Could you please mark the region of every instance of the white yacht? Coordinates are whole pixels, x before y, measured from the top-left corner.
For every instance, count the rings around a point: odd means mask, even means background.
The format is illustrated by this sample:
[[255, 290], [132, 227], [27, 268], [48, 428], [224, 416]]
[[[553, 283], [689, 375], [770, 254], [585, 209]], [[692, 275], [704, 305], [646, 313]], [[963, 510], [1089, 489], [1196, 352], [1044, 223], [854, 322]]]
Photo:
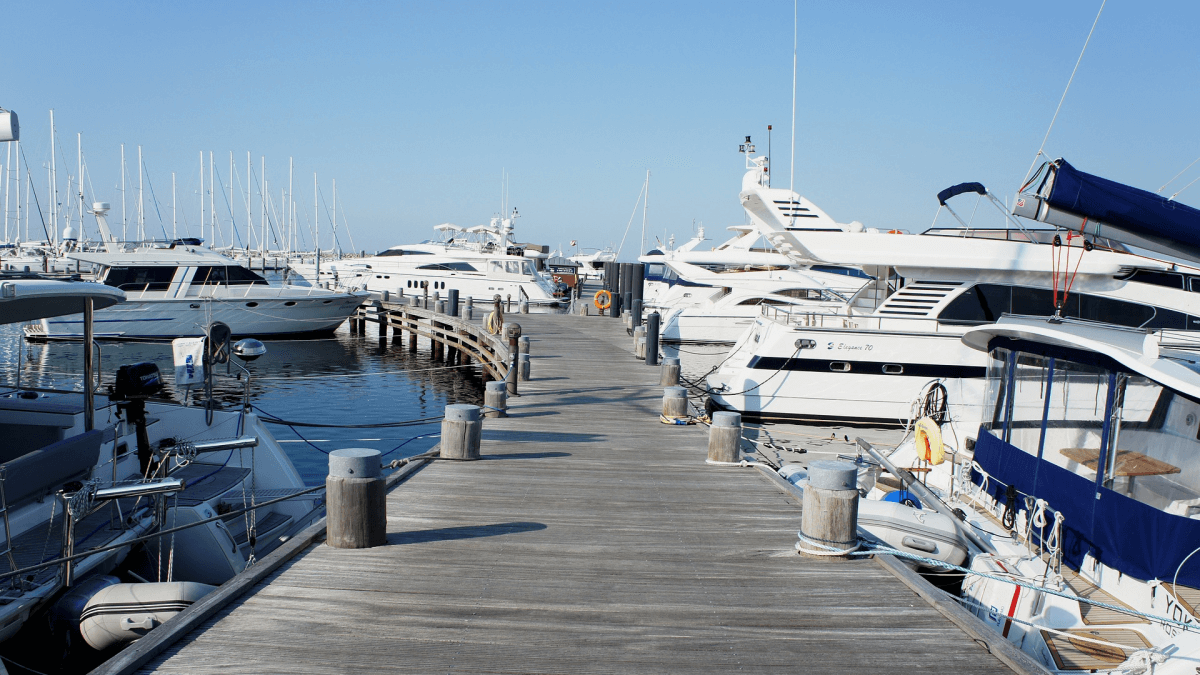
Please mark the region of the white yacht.
[[[70, 253], [67, 258], [96, 266], [98, 282], [125, 291], [129, 301], [96, 313], [97, 339], [163, 340], [186, 336], [201, 336], [209, 324], [219, 321], [231, 327], [236, 336], [269, 336], [322, 334], [334, 331], [370, 294], [364, 291], [332, 291], [311, 286], [271, 285], [261, 276], [210, 250], [191, 246], [178, 246], [168, 249], [144, 249], [133, 251]], [[30, 339], [81, 339], [83, 321], [81, 315], [47, 318], [25, 329]]]
[[525, 301], [532, 305], [556, 305], [562, 301], [555, 296], [555, 284], [537, 269], [534, 260], [539, 254], [516, 246], [512, 240], [512, 221], [516, 214], [511, 218], [493, 218], [491, 225], [463, 229], [449, 223], [435, 227], [445, 237], [442, 241], [392, 247], [370, 257], [320, 261], [319, 272], [316, 264], [295, 265], [292, 270], [309, 282], [329, 283], [336, 287], [374, 292], [387, 291], [394, 296], [419, 296], [437, 293], [444, 298], [448, 290], [456, 289], [461, 299], [471, 298], [477, 302], [491, 302], [498, 294], [503, 300]]
[[608, 264], [616, 262], [616, 253], [610, 246], [603, 249], [577, 249], [576, 253], [568, 258], [580, 266], [578, 275], [585, 280], [603, 278], [605, 268]]
[[670, 262], [661, 264], [676, 273], [677, 279], [668, 289], [646, 304], [647, 311], [658, 311], [662, 316], [661, 340], [666, 343], [683, 343], [734, 344], [761, 313], [763, 307], [770, 306], [822, 312], [833, 311], [850, 297], [866, 279], [790, 268], [757, 271], [735, 270], [715, 272], [688, 263]]
[[[859, 266], [874, 278], [834, 312], [795, 311], [786, 307], [767, 307], [718, 371], [709, 376], [710, 407], [740, 410], [753, 417], [862, 423], [903, 424], [914, 417], [914, 400], [924, 391], [930, 394], [919, 405], [934, 408], [967, 432], [977, 426], [984, 412], [980, 405], [986, 359], [960, 342], [961, 335], [972, 326], [988, 323], [1007, 313], [1086, 318], [1134, 327], [1200, 331], [1200, 271], [1200, 269], [1132, 254], [1113, 241], [1042, 230], [933, 230], [921, 235], [875, 232], [810, 232], [791, 229], [778, 205], [800, 200], [788, 191], [762, 188], [748, 174], [742, 199], [750, 218], [784, 251], [797, 260]], [[966, 191], [987, 195], [981, 184], [963, 184], [939, 194], [940, 202]]]
[[[6, 437], [0, 467], [0, 642], [13, 637], [33, 614], [59, 604], [74, 608], [74, 622], [84, 608], [82, 629], [89, 644], [98, 649], [138, 638], [317, 518], [323, 500], [320, 494], [302, 494], [306, 486], [282, 449], [253, 412], [182, 406], [153, 397], [163, 382], [154, 364], [131, 364], [118, 369], [111, 395], [102, 398], [87, 391], [97, 379], [88, 350], [84, 353], [83, 392], [39, 389], [16, 383], [0, 390], [0, 426]], [[25, 274], [0, 273], [0, 323], [15, 324], [57, 315], [102, 313], [125, 298], [122, 290], [102, 284], [47, 279]], [[141, 590], [117, 603], [102, 600], [119, 596], [132, 584]], [[155, 529], [195, 525], [157, 538]], [[271, 497], [296, 497], [264, 505]]]

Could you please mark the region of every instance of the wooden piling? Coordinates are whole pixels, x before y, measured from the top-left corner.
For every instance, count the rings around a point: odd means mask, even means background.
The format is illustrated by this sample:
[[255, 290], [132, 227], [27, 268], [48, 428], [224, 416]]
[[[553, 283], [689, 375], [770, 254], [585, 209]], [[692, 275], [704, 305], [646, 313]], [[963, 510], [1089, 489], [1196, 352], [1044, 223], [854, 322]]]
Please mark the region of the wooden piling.
[[363, 448], [338, 449], [330, 453], [326, 491], [327, 525], [327, 545], [336, 548], [367, 548], [386, 544], [386, 518], [385, 481], [381, 471], [381, 455], [378, 450]]
[[740, 445], [742, 432], [741, 415], [735, 412], [720, 411], [714, 413], [709, 431], [708, 458], [709, 462], [724, 463], [734, 463], [740, 461]]
[[859, 493], [857, 489], [857, 467], [849, 462], [820, 460], [810, 463], [808, 470], [808, 483], [804, 490], [801, 529], [801, 540], [797, 548], [805, 557], [838, 557], [840, 551], [850, 551], [857, 548], [857, 520]]
[[440, 450], [440, 455], [443, 459], [460, 460], [479, 460], [479, 449], [481, 438], [482, 423], [479, 406], [464, 404], [452, 404], [445, 407], [445, 417], [442, 422]]
[[687, 391], [684, 387], [674, 386], [664, 388], [662, 415], [670, 418], [681, 418], [687, 416]]
[[485, 388], [483, 416], [493, 418], [507, 417], [507, 390], [504, 382], [493, 381], [486, 383]]
[[663, 359], [661, 368], [660, 381], [660, 386], [678, 386], [679, 382], [681, 366], [679, 357], [667, 357]]

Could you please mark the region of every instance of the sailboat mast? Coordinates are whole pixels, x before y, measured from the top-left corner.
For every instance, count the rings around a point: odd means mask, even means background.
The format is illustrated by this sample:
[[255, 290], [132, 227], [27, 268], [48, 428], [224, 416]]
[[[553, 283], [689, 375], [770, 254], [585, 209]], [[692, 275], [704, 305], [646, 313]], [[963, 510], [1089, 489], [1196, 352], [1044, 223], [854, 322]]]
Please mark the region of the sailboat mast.
[[247, 165], [246, 190], [246, 204], [247, 222], [245, 248], [248, 256], [251, 249], [250, 243], [252, 232], [252, 192], [250, 182], [252, 179], [252, 161], [250, 151], [247, 151]]
[[287, 205], [285, 209], [287, 217], [287, 230], [288, 232], [286, 249], [289, 256], [293, 248], [294, 227], [293, 229], [294, 213], [293, 177], [294, 167], [294, 158], [289, 157], [289, 177], [287, 193]]
[[[337, 227], [337, 202], [336, 179], [332, 179], [332, 231], [334, 238], [333, 245], [337, 245], [336, 231]], [[340, 245], [339, 248], [339, 258], [340, 256]]]
[[145, 242], [144, 217], [144, 184], [142, 146], [138, 145], [138, 176], [139, 180], [138, 187], [138, 238], [139, 242]]
[[11, 144], [6, 144], [5, 180], [4, 185], [5, 198], [4, 207], [4, 230], [5, 234], [4, 239], [5, 243], [9, 243], [9, 214], [12, 176], [11, 175], [11, 162], [12, 148]]
[[647, 170], [645, 184], [645, 199], [643, 203], [643, 216], [642, 231], [641, 246], [638, 255], [640, 256], [646, 252], [646, 230], [648, 213], [649, 184], [650, 172], [651, 171]]
[[83, 181], [82, 135], [80, 131], [77, 136], [78, 172], [77, 178], [78, 184], [78, 200], [80, 225], [77, 237], [82, 240], [84, 237], [84, 204]]
[[315, 283], [320, 284], [320, 260], [321, 252], [319, 240], [319, 218], [318, 195], [318, 182], [317, 173], [314, 171], [314, 225], [315, 229], [314, 233], [315, 247], [316, 268]]
[[50, 232], [48, 233], [51, 245], [55, 244], [58, 230], [57, 221], [58, 213], [57, 208], [58, 200], [56, 180], [56, 138], [54, 119], [54, 112], [52, 108], [49, 112], [51, 132], [51, 156], [49, 172], [50, 190], [49, 188], [50, 206]]
[[128, 241], [127, 226], [126, 193], [126, 171], [125, 148], [124, 143], [120, 144], [121, 156], [121, 194], [122, 198], [121, 202], [122, 208], [122, 241]]
[[200, 215], [199, 219], [200, 229], [200, 238], [203, 242], [205, 235], [205, 208], [204, 199], [205, 195], [204, 186], [204, 154], [201, 150], [199, 153], [200, 165]]
[[262, 178], [260, 186], [261, 209], [260, 222], [260, 252], [265, 270], [265, 262], [267, 227], [267, 196], [268, 192], [265, 156], [260, 156]]
[[177, 211], [176, 178], [176, 173], [172, 172], [172, 238], [177, 239], [178, 238], [177, 231]]
[[211, 239], [216, 240], [218, 232], [218, 220], [215, 213], [215, 167], [213, 159], [213, 152], [209, 151], [209, 199], [210, 227], [209, 234]]
[[21, 163], [20, 140], [14, 141], [14, 151], [17, 166], [16, 175], [16, 186], [17, 190], [16, 205], [15, 239], [18, 244], [21, 240], [21, 212], [22, 208], [21, 189]]

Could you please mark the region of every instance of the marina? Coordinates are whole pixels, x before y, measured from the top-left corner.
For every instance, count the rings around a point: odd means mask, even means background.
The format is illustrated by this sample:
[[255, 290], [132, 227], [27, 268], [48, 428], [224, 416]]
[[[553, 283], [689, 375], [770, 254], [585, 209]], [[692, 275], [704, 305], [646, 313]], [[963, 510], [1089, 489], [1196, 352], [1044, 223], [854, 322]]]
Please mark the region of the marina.
[[[235, 667], [263, 672], [325, 672], [331, 669], [397, 672], [448, 670], [514, 672], [719, 672], [806, 667], [825, 672], [856, 672], [878, 668], [925, 669], [928, 650], [936, 649], [943, 672], [1010, 672], [1010, 667], [876, 561], [837, 563], [800, 559], [791, 546], [800, 517], [797, 499], [755, 468], [716, 467], [705, 464], [705, 435], [700, 427], [661, 425], [659, 370], [635, 359], [621, 324], [600, 316], [516, 315], [531, 343], [534, 372], [509, 401], [509, 418], [485, 420], [480, 462], [433, 461], [407, 472], [389, 492], [387, 545], [358, 551], [324, 547], [317, 532], [285, 562], [247, 582], [221, 606], [209, 607], [121, 655], [99, 672], [223, 672]], [[841, 441], [826, 452], [842, 452], [850, 445]]]
[[[1200, 6], [1166, 0], [1153, 8], [1096, 0], [1011, 5], [728, 3], [510, 6], [462, 0], [444, 4], [157, 6], [137, 10], [53, 2], [14, 5], [0, 142], [0, 675], [188, 673], [909, 673], [1200, 674], [1200, 216], [1194, 123]], [[48, 30], [110, 41], [45, 39]]]

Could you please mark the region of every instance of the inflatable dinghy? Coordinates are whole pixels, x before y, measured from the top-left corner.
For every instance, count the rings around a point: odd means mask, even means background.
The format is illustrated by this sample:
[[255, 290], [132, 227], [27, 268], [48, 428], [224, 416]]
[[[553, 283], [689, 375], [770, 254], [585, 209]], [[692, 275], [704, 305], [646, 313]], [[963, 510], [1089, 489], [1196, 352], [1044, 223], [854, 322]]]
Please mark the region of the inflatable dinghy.
[[160, 583], [132, 583], [111, 585], [99, 590], [86, 604], [80, 618], [80, 632], [90, 646], [99, 650], [138, 639], [157, 626], [163, 623], [212, 591], [216, 587], [193, 582], [164, 582]]

